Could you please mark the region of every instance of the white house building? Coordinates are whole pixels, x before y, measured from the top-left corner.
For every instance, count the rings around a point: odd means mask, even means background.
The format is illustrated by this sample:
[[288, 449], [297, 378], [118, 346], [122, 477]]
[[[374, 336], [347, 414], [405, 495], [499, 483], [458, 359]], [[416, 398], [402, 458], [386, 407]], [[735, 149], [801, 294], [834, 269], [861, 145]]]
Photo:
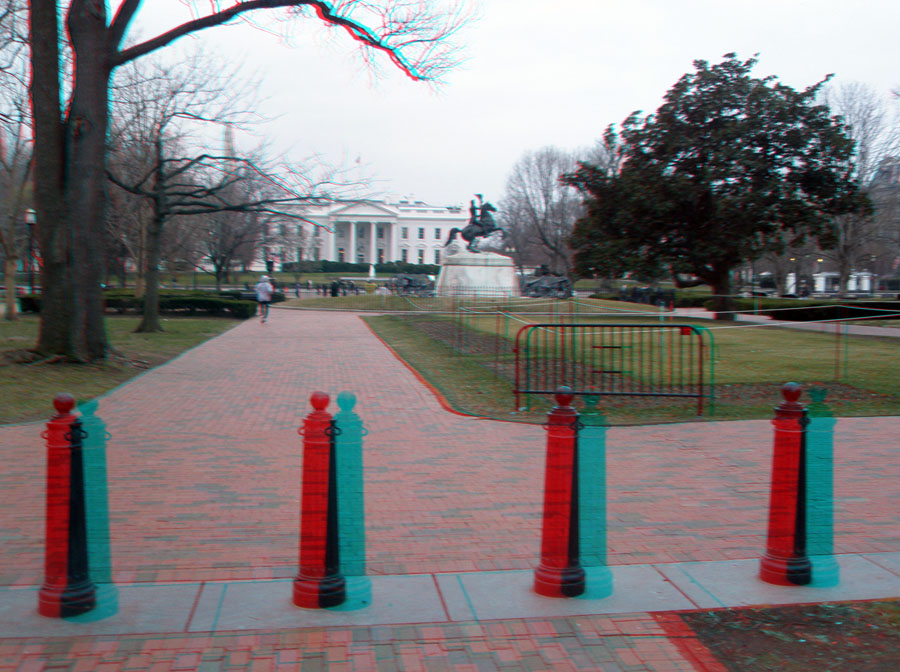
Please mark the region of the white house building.
[[309, 207], [304, 214], [314, 224], [306, 222], [296, 226], [296, 235], [283, 236], [267, 249], [268, 258], [274, 260], [277, 266], [286, 262], [302, 260], [322, 260], [377, 264], [395, 261], [426, 264], [439, 264], [444, 245], [452, 228], [463, 228], [467, 225], [470, 214], [468, 209], [461, 206], [433, 206], [420, 201], [400, 199], [395, 202], [387, 199], [332, 204]]

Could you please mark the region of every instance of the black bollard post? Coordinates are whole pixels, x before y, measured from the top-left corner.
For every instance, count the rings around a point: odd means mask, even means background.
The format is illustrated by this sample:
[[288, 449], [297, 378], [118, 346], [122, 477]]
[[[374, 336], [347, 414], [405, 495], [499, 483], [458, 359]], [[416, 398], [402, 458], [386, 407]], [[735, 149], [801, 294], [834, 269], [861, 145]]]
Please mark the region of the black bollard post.
[[787, 383], [782, 387], [783, 402], [777, 407], [773, 424], [775, 428], [767, 549], [760, 566], [760, 578], [764, 581], [779, 585], [807, 585], [812, 581], [811, 564], [806, 548], [806, 431], [808, 421], [805, 407], [798, 402], [802, 390], [797, 383]]
[[342, 604], [346, 598], [346, 584], [339, 568], [338, 511], [334, 436], [336, 431], [330, 414], [325, 410], [329, 402], [329, 396], [322, 392], [314, 392], [310, 400], [314, 410], [306, 416], [302, 429], [297, 431], [303, 435], [303, 466], [301, 512], [299, 572], [293, 583], [293, 601], [296, 606], [311, 608], [333, 607]]
[[558, 387], [555, 397], [557, 404], [548, 414], [546, 428], [548, 432], [541, 553], [541, 562], [535, 571], [534, 588], [538, 594], [553, 597], [574, 597], [582, 594], [586, 588], [585, 572], [580, 563], [579, 531], [578, 454], [578, 413], [571, 406], [573, 395], [569, 387]]
[[43, 436], [47, 443], [47, 476], [45, 566], [45, 581], [39, 592], [38, 613], [49, 617], [67, 617], [82, 614], [94, 608], [96, 601], [96, 589], [89, 576], [84, 474], [82, 447], [83, 432], [80, 420], [70, 412], [75, 408], [75, 400], [71, 395], [63, 393], [56, 396], [53, 402], [57, 413], [48, 422]]

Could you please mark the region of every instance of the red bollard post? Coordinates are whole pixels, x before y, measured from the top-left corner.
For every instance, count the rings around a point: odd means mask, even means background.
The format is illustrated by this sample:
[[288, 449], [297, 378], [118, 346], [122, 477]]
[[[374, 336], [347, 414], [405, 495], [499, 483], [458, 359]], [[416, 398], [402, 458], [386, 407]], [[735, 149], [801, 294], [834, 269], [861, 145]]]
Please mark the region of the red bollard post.
[[557, 404], [548, 414], [546, 428], [548, 432], [541, 553], [541, 561], [535, 572], [534, 589], [538, 594], [551, 597], [573, 597], [584, 593], [586, 585], [584, 568], [580, 565], [578, 486], [578, 413], [571, 406], [573, 395], [569, 387], [558, 387], [555, 397]]
[[806, 549], [806, 427], [808, 420], [805, 407], [798, 402], [802, 389], [797, 383], [787, 383], [782, 388], [783, 401], [776, 409], [773, 423], [775, 430], [767, 546], [766, 553], [760, 563], [760, 578], [764, 581], [779, 585], [808, 585], [811, 581], [811, 563]]
[[299, 572], [293, 583], [293, 601], [295, 605], [308, 608], [320, 608], [341, 605], [346, 599], [345, 580], [339, 570], [338, 511], [335, 465], [334, 427], [331, 414], [325, 410], [329, 402], [328, 394], [316, 392], [309, 398], [314, 410], [307, 415], [302, 428], [297, 431], [303, 436], [303, 464], [299, 564]]
[[71, 413], [75, 406], [75, 400], [71, 395], [63, 393], [56, 396], [53, 401], [57, 413], [47, 422], [46, 430], [42, 435], [47, 445], [47, 480], [45, 558], [45, 580], [39, 592], [38, 613], [50, 617], [71, 617], [90, 611], [96, 604], [96, 588], [89, 577], [84, 473], [82, 449], [83, 432], [80, 419]]

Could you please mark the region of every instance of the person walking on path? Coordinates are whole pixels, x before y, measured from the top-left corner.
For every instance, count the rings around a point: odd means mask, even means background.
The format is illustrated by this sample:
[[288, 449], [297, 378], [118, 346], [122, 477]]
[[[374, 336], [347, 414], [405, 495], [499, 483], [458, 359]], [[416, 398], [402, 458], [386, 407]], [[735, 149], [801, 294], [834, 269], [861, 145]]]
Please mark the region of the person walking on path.
[[255, 287], [256, 295], [259, 306], [260, 324], [265, 323], [268, 316], [269, 308], [274, 290], [273, 286], [270, 282], [268, 276], [263, 275]]

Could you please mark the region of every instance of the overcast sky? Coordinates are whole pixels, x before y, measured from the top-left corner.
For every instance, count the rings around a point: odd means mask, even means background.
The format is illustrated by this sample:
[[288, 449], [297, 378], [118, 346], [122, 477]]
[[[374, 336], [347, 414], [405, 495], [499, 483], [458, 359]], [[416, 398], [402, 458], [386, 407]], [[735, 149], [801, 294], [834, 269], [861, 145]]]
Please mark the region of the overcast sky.
[[[259, 130], [278, 149], [298, 158], [319, 153], [330, 161], [355, 166], [376, 179], [373, 190], [420, 199], [435, 205], [466, 204], [476, 191], [496, 203], [501, 200], [509, 171], [524, 152], [552, 144], [571, 151], [592, 146], [609, 123], [619, 123], [634, 110], [655, 111], [667, 89], [699, 59], [717, 63], [726, 52], [735, 51], [742, 58], [760, 54], [754, 76], [775, 75], [788, 85], [801, 89], [834, 72], [836, 82], [864, 82], [886, 95], [900, 84], [900, 2], [893, 0], [633, 0], [473, 0], [481, 17], [462, 34], [468, 60], [437, 89], [408, 79], [382, 58], [382, 72], [376, 76], [361, 61], [351, 40], [342, 33], [322, 34], [311, 19], [294, 31], [289, 41], [245, 24], [215, 28], [183, 40], [181, 46], [194, 42], [230, 61], [245, 62], [247, 74], [259, 72], [264, 114], [275, 119]], [[135, 25], [149, 37], [191, 16], [179, 0], [145, 1]]]

